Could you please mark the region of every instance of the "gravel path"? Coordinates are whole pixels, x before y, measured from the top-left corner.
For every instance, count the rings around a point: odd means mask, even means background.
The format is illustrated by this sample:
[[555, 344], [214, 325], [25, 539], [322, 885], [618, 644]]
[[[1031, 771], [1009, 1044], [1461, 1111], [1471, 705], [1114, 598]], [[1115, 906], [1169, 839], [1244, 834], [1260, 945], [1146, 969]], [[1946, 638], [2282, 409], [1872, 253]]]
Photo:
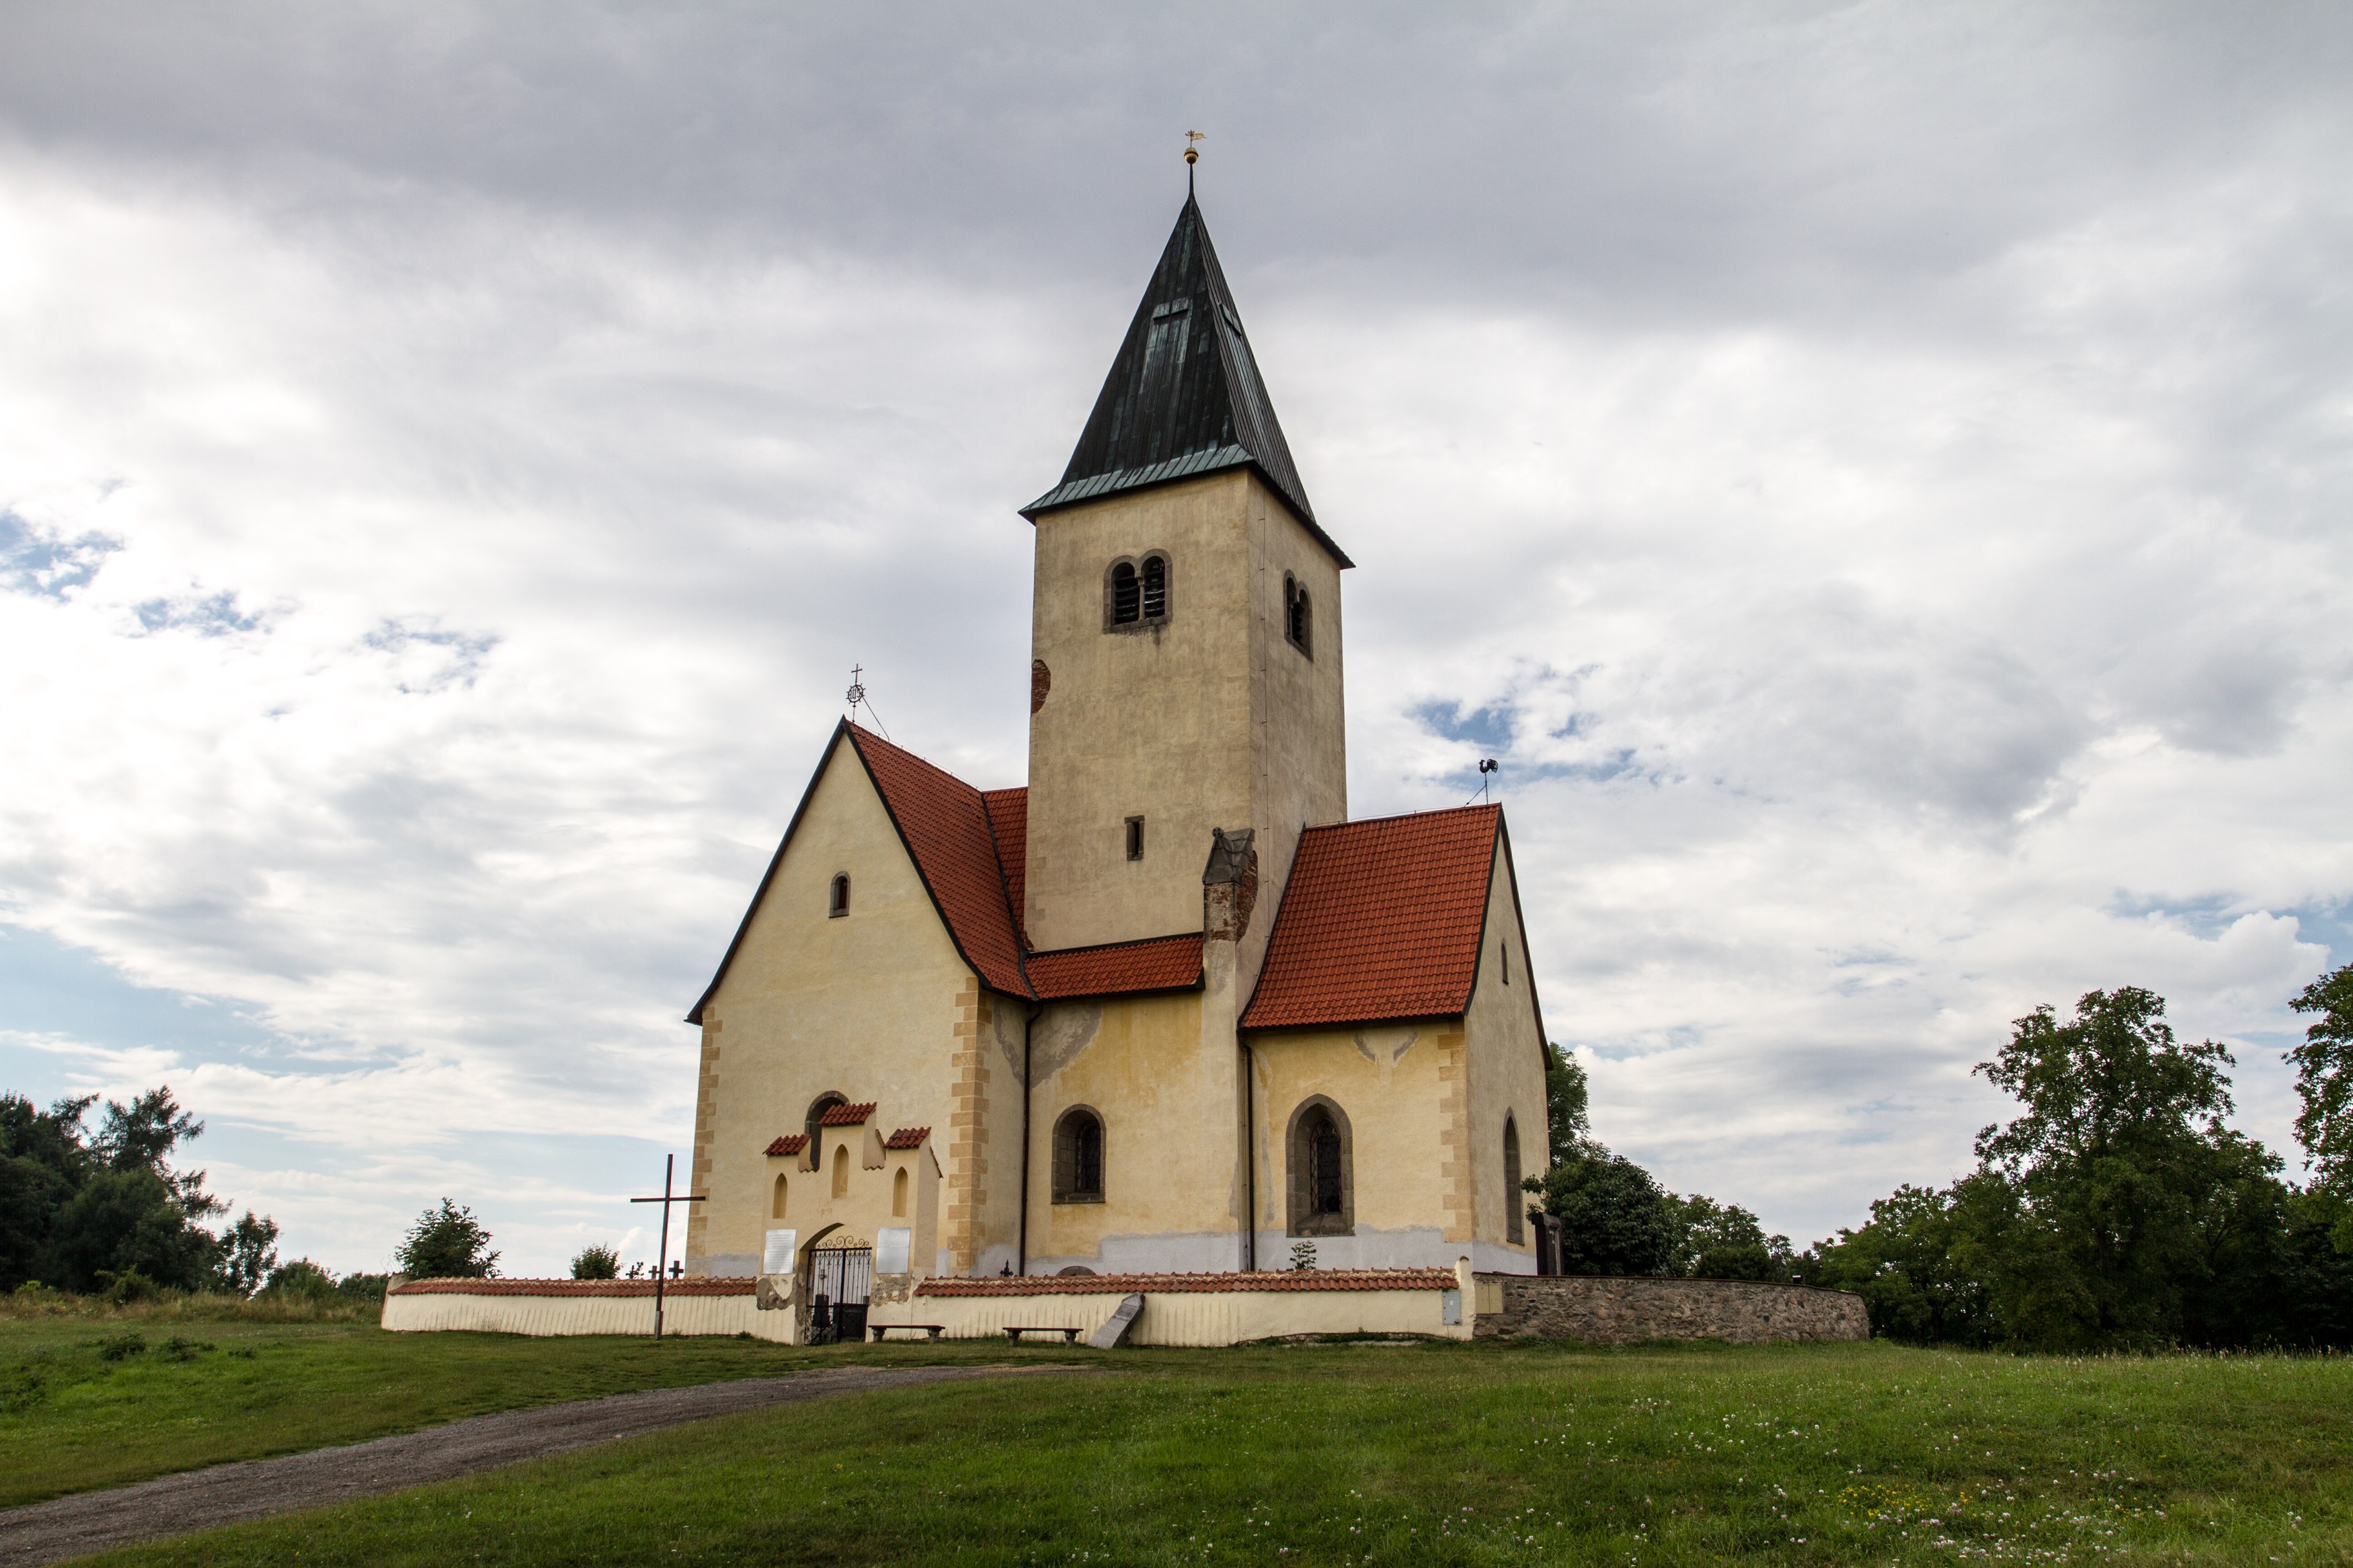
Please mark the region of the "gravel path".
[[611, 1395], [598, 1399], [460, 1419], [426, 1430], [265, 1460], [232, 1463], [0, 1511], [0, 1568], [45, 1563], [126, 1545], [411, 1488], [705, 1418], [824, 1396], [976, 1378], [1035, 1375], [1075, 1369], [1050, 1364], [1025, 1368], [851, 1368]]

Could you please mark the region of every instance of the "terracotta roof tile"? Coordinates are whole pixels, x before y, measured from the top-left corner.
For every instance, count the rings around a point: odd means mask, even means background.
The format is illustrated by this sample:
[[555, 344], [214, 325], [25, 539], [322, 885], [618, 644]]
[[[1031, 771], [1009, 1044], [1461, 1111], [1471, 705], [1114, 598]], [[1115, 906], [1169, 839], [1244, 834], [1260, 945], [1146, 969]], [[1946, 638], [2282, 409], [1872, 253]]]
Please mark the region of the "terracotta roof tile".
[[876, 1102], [865, 1102], [859, 1104], [843, 1104], [832, 1106], [821, 1114], [818, 1124], [821, 1127], [846, 1127], [861, 1125], [871, 1118], [876, 1108]]
[[896, 1130], [884, 1140], [883, 1148], [890, 1150], [910, 1150], [919, 1148], [929, 1135], [931, 1129], [927, 1126], [919, 1128], [903, 1128]]
[[1198, 932], [1127, 942], [1031, 954], [1025, 965], [1037, 998], [1047, 999], [1187, 988], [1201, 983], [1203, 936]]
[[1250, 1028], [1299, 1027], [1456, 1015], [1466, 1009], [1475, 977], [1500, 823], [1500, 806], [1486, 805], [1308, 828], [1301, 838], [1257, 986], [1240, 1023]]
[[1119, 1274], [1092, 1276], [936, 1278], [925, 1280], [915, 1289], [918, 1296], [965, 1297], [1066, 1294], [1103, 1294], [1254, 1291], [1346, 1291], [1456, 1289], [1459, 1282], [1454, 1271], [1441, 1268], [1352, 1270], [1297, 1270], [1188, 1274]]
[[981, 792], [994, 838], [998, 859], [1006, 886], [1011, 918], [1024, 950], [1029, 947], [1025, 926], [1026, 886], [1027, 786]]
[[[579, 1297], [653, 1297], [656, 1282], [649, 1279], [597, 1280], [504, 1279], [436, 1279], [406, 1280], [389, 1287], [392, 1294], [457, 1294], [505, 1296]], [[736, 1296], [754, 1294], [756, 1281], [749, 1277], [687, 1277], [666, 1281], [666, 1296]]]
[[763, 1152], [769, 1156], [792, 1156], [800, 1154], [808, 1142], [807, 1134], [790, 1134], [778, 1136]]
[[990, 988], [1018, 995], [1030, 994], [1021, 966], [1022, 946], [1008, 899], [1007, 879], [998, 863], [998, 837], [980, 790], [853, 724], [848, 733], [872, 776], [960, 952]]

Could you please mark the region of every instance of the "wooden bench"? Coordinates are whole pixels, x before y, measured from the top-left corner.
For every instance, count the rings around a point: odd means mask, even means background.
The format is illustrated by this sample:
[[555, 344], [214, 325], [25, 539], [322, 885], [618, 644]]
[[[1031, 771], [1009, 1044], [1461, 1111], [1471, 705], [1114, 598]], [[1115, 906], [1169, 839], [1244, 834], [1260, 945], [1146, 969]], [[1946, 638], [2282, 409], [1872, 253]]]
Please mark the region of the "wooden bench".
[[1022, 1335], [1029, 1333], [1060, 1333], [1066, 1344], [1075, 1343], [1079, 1335], [1084, 1331], [1079, 1328], [1053, 1326], [1006, 1326], [1003, 1331], [1008, 1336], [1009, 1342], [1018, 1343]]
[[929, 1340], [937, 1341], [944, 1331], [944, 1325], [934, 1324], [888, 1323], [884, 1324], [869, 1324], [869, 1330], [873, 1342], [883, 1342], [889, 1331], [897, 1329], [923, 1331]]

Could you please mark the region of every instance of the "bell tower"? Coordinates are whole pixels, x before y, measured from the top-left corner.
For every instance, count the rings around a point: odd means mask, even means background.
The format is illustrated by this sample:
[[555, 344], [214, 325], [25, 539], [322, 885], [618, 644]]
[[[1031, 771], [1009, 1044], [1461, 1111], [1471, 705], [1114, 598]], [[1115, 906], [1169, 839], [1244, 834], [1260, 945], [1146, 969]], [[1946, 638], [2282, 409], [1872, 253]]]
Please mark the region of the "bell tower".
[[1314, 519], [1197, 204], [1189, 194], [1060, 484], [1022, 510], [1036, 527], [1025, 925], [1037, 950], [1093, 945], [1202, 930], [1204, 875], [1218, 831], [1254, 831], [1261, 899], [1237, 952], [1246, 996], [1303, 826], [1346, 817], [1340, 573], [1353, 563]]

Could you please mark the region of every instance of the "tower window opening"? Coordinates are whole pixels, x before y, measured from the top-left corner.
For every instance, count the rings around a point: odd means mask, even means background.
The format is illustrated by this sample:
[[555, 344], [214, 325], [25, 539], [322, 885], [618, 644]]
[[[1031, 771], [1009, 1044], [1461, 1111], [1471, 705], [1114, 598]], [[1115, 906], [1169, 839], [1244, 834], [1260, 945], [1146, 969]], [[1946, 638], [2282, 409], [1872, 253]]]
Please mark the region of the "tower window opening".
[[1145, 843], [1145, 818], [1140, 816], [1125, 818], [1125, 856], [1128, 860], [1138, 861], [1144, 858]]
[[1138, 575], [1133, 564], [1123, 562], [1114, 567], [1112, 579], [1113, 623], [1121, 626], [1135, 624], [1141, 617], [1141, 592]]
[[828, 907], [828, 918], [843, 918], [849, 912], [850, 892], [850, 879], [847, 874], [839, 874], [831, 879]]
[[1141, 617], [1147, 622], [1166, 620], [1167, 615], [1168, 565], [1166, 557], [1155, 555], [1145, 560], [1141, 574]]
[[1309, 593], [1287, 573], [1284, 579], [1284, 610], [1286, 640], [1312, 659], [1312, 610]]
[[1501, 973], [1503, 983], [1508, 986], [1511, 982], [1511, 973], [1508, 942], [1498, 942], [1501, 961]]
[[1506, 1212], [1506, 1240], [1514, 1245], [1524, 1244], [1525, 1199], [1521, 1188], [1523, 1177], [1520, 1142], [1514, 1119], [1507, 1112], [1503, 1136], [1503, 1156]]
[[1087, 1107], [1074, 1107], [1065, 1111], [1055, 1124], [1052, 1145], [1052, 1201], [1056, 1203], [1093, 1203], [1104, 1200], [1103, 1163], [1104, 1128], [1101, 1116]]

